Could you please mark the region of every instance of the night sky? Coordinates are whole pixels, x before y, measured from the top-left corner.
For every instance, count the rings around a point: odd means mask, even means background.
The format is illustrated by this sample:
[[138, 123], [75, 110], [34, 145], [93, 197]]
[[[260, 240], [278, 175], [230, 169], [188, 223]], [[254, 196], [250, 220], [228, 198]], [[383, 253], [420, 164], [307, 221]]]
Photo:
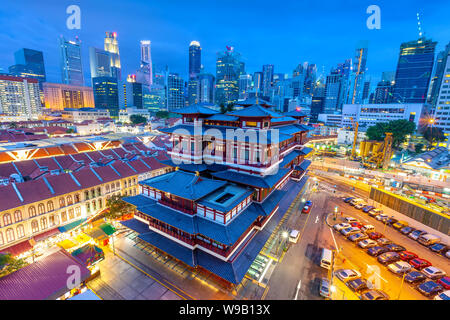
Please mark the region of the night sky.
[[[395, 70], [401, 42], [418, 39], [416, 12], [421, 12], [424, 35], [438, 41], [438, 51], [450, 41], [450, 2], [442, 0], [379, 1], [371, 0], [346, 1], [342, 0], [296, 1], [242, 0], [124, 0], [120, 1], [106, 0], [67, 1], [63, 0], [3, 0], [0, 9], [0, 65], [4, 73], [14, 62], [14, 51], [24, 47], [43, 51], [46, 66], [47, 80], [51, 82], [61, 82], [60, 59], [57, 38], [62, 34], [69, 40], [78, 35], [83, 44], [83, 62], [86, 84], [90, 85], [88, 51], [90, 46], [103, 48], [104, 31], [116, 31], [118, 35], [123, 77], [135, 71], [139, 65], [139, 40], [152, 40], [152, 58], [155, 65], [169, 65], [170, 71], [179, 73], [186, 79], [188, 71], [188, 47], [191, 40], [199, 40], [202, 47], [202, 62], [207, 72], [214, 74], [216, 53], [225, 49], [225, 45], [232, 45], [243, 56], [248, 74], [261, 70], [263, 64], [275, 64], [275, 72], [291, 73], [297, 64], [306, 61], [317, 64], [320, 72], [324, 66], [326, 74], [332, 66], [349, 58], [353, 58], [355, 45], [360, 40], [369, 40], [368, 73], [375, 80], [379, 79], [382, 71]], [[66, 25], [66, 7], [75, 3], [81, 7], [81, 30], [67, 30]], [[381, 30], [369, 30], [366, 26], [366, 7], [375, 3], [381, 7]]]

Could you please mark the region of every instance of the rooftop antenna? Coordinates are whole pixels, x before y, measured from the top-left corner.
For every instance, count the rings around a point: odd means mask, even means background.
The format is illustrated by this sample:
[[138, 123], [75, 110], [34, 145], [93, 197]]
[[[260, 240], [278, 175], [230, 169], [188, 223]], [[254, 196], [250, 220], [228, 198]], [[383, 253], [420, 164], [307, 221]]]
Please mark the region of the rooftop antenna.
[[419, 39], [422, 38], [423, 34], [421, 26], [420, 18], [420, 14], [418, 12], [417, 14], [417, 23], [418, 27]]

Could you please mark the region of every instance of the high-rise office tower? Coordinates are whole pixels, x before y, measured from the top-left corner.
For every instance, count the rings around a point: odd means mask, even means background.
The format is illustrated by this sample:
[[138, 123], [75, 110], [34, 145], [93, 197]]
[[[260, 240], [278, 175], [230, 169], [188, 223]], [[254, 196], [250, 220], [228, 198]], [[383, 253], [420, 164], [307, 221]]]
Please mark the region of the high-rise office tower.
[[450, 111], [450, 52], [447, 50], [447, 56], [443, 74], [441, 78], [441, 82], [439, 88], [439, 93], [436, 101], [436, 105], [434, 109], [435, 123], [436, 127], [442, 128], [447, 139], [447, 147], [450, 147], [450, 119], [449, 115]]
[[117, 33], [115, 32], [106, 32], [104, 42], [104, 50], [110, 53], [111, 76], [116, 77], [119, 81], [121, 78], [121, 64], [120, 60], [119, 47], [117, 37]]
[[251, 90], [252, 78], [250, 74], [239, 75], [239, 98], [240, 100], [244, 100], [248, 98], [249, 96], [249, 91]]
[[369, 76], [364, 82], [364, 84], [362, 92], [362, 103], [363, 103], [368, 99], [369, 95], [371, 80]]
[[422, 37], [417, 40], [412, 41], [401, 44], [399, 57], [395, 77], [395, 83], [393, 91], [394, 101], [399, 101], [403, 103], [423, 103], [426, 101], [429, 84], [433, 67], [435, 48], [438, 42], [434, 42], [430, 39], [426, 39]]
[[184, 87], [184, 81], [178, 74], [174, 73], [169, 73], [167, 79], [167, 107], [168, 111], [176, 110], [185, 106]]
[[192, 41], [189, 46], [189, 75], [187, 95], [189, 105], [195, 104], [199, 102], [199, 83], [197, 77], [201, 70], [201, 49], [199, 41]]
[[129, 108], [130, 107], [134, 107], [138, 109], [143, 109], [143, 88], [142, 84], [136, 81], [136, 75], [128, 75], [128, 76], [126, 81], [119, 81], [118, 87], [118, 91], [119, 107], [121, 109]]
[[339, 70], [334, 69], [326, 78], [325, 87], [325, 96], [324, 109], [324, 113], [332, 113], [339, 112], [342, 106], [342, 102], [341, 100], [343, 88], [343, 74], [338, 71]]
[[81, 108], [93, 108], [95, 107], [92, 87], [78, 86], [57, 83], [53, 83], [45, 82], [43, 85], [43, 89], [45, 105], [46, 110], [47, 109], [63, 111], [66, 108], [72, 108], [76, 109]]
[[231, 104], [237, 101], [239, 97], [239, 76], [244, 73], [244, 64], [241, 60], [240, 54], [235, 51], [233, 47], [227, 46], [225, 51], [217, 53], [216, 68], [216, 92], [215, 96], [216, 104], [221, 105], [225, 105]]
[[111, 62], [111, 55], [108, 51], [92, 47], [89, 48], [91, 78], [104, 77], [114, 77], [112, 73]]
[[262, 83], [262, 90], [263, 96], [267, 97], [268, 96], [270, 95], [270, 90], [272, 86], [274, 70], [274, 65], [270, 64], [266, 65], [263, 65], [263, 69], [262, 74], [263, 72]]
[[352, 104], [358, 104], [362, 103], [363, 97], [364, 82], [364, 78], [366, 67], [367, 56], [368, 50], [368, 46], [367, 41], [361, 41], [358, 45], [355, 51], [355, 58], [353, 62], [353, 65], [351, 77], [351, 82], [349, 90], [349, 97], [346, 101]]
[[308, 64], [308, 65], [305, 76], [304, 85], [304, 94], [312, 96], [314, 89], [314, 87], [316, 80], [317, 69], [316, 64]]
[[371, 103], [378, 104], [385, 104], [394, 102], [393, 97], [393, 81], [381, 80], [383, 81], [378, 82], [377, 86], [374, 93]]
[[0, 113], [11, 116], [21, 116], [29, 119], [36, 118], [42, 113], [42, 106], [40, 98], [40, 93], [38, 81], [37, 79], [31, 78], [18, 77], [7, 75], [0, 75]]
[[260, 92], [262, 87], [263, 72], [254, 72], [253, 76], [252, 87], [255, 92]]
[[9, 73], [15, 76], [37, 79], [42, 90], [42, 83], [46, 81], [46, 77], [44, 61], [43, 55], [42, 51], [33, 50], [31, 49], [24, 48], [19, 50], [14, 53], [15, 65], [9, 66]]
[[112, 117], [118, 117], [119, 109], [118, 89], [118, 85], [117, 78], [113, 77], [95, 77], [97, 78], [92, 78], [93, 86], [94, 99], [95, 103], [95, 108], [100, 109], [107, 109]]
[[434, 107], [436, 104], [439, 93], [440, 87], [442, 80], [443, 75], [445, 71], [445, 68], [450, 50], [450, 43], [448, 43], [444, 50], [438, 53], [436, 60], [433, 77], [431, 78], [430, 85], [428, 93], [427, 102], [431, 104]]
[[141, 83], [146, 86], [149, 86], [153, 84], [153, 69], [151, 55], [151, 41], [147, 40], [140, 40], [141, 54], [141, 59], [140, 68], [137, 73], [137, 81]]
[[81, 42], [77, 36], [75, 41], [66, 41], [62, 35], [59, 39], [60, 50], [61, 54], [61, 64], [62, 82], [66, 84], [78, 85], [79, 86], [84, 86], [84, 78], [82, 65], [81, 50]]
[[213, 104], [214, 102], [214, 88], [215, 78], [212, 74], [206, 73], [201, 73], [197, 76], [198, 82], [198, 97], [199, 103], [204, 103]]

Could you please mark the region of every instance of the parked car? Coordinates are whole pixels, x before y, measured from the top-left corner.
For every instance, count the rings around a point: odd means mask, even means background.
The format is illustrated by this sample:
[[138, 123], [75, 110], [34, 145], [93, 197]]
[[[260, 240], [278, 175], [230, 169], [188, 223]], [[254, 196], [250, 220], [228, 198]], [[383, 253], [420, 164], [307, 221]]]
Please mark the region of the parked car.
[[384, 237], [384, 235], [378, 232], [370, 232], [368, 235], [370, 239], [375, 240], [379, 239]]
[[335, 224], [333, 227], [336, 231], [340, 231], [347, 228], [351, 227], [351, 225], [347, 223], [337, 223], [339, 224]]
[[407, 249], [403, 247], [394, 243], [390, 243], [392, 244], [386, 245], [386, 246], [390, 251], [397, 252], [405, 251]]
[[312, 201], [309, 200], [305, 202], [305, 206], [307, 206], [311, 207], [312, 205]]
[[360, 298], [362, 299], [360, 300], [389, 300], [389, 296], [384, 292], [380, 290], [370, 290], [363, 293], [362, 294]]
[[361, 231], [359, 230], [361, 229], [353, 227], [349, 227], [349, 228], [344, 229], [340, 231], [341, 234], [347, 237], [348, 236], [355, 234]]
[[371, 247], [377, 246], [377, 242], [374, 240], [368, 239], [366, 239], [358, 242], [358, 246], [364, 249], [373, 248]]
[[344, 218], [345, 222], [350, 223], [354, 222], [358, 222], [359, 221], [355, 218], [348, 216]]
[[359, 278], [348, 281], [346, 284], [352, 291], [359, 293], [369, 289], [366, 281], [360, 278]]
[[350, 200], [349, 204], [353, 206], [354, 206], [359, 203], [363, 201], [364, 200], [360, 198], [356, 198], [351, 200]]
[[353, 227], [355, 227], [361, 229], [363, 226], [363, 224], [359, 222], [353, 222], [349, 224]]
[[430, 262], [424, 259], [419, 258], [415, 258], [411, 260], [410, 261], [409, 263], [417, 270], [421, 270], [432, 265]]
[[366, 206], [366, 203], [362, 202], [358, 202], [360, 203], [356, 203], [354, 207], [357, 209], [361, 209]]
[[360, 277], [361, 275], [358, 271], [351, 269], [340, 269], [335, 272], [335, 276], [344, 282], [355, 279]]
[[399, 252], [399, 257], [400, 255], [401, 260], [405, 261], [409, 261], [413, 259], [419, 257], [416, 254], [408, 251], [401, 251], [403, 252]]
[[405, 276], [404, 280], [409, 283], [412, 284], [417, 284], [422, 282], [428, 278], [422, 272], [416, 271], [411, 271]]
[[438, 294], [445, 290], [444, 289], [441, 285], [431, 280], [424, 282], [415, 288], [419, 291], [419, 292], [428, 297], [432, 297]]
[[429, 246], [427, 247], [434, 252], [441, 254], [446, 252], [449, 248], [448, 246], [442, 243], [436, 243]]
[[372, 225], [364, 225], [361, 229], [361, 231], [366, 233], [375, 231], [375, 227]]
[[377, 239], [377, 242], [382, 246], [389, 245], [387, 244], [392, 244], [392, 241], [388, 239], [383, 237], [384, 238], [381, 238]]
[[422, 230], [415, 230], [413, 231], [407, 236], [411, 238], [411, 239], [416, 240], [422, 235], [427, 233], [426, 231]]
[[407, 226], [408, 227], [402, 227], [404, 228], [400, 229], [400, 232], [405, 235], [407, 235], [416, 230], [415, 228]]
[[398, 261], [399, 259], [400, 261], [400, 256], [395, 252], [386, 252], [384, 253], [379, 255], [377, 259], [378, 261], [379, 262], [384, 265], [390, 264]]
[[388, 215], [384, 214], [378, 214], [375, 218], [377, 219], [375, 220], [382, 221], [385, 219], [388, 219], [389, 217]]
[[302, 213], [309, 213], [311, 208], [312, 207], [308, 206], [305, 205], [302, 210]]
[[366, 206], [362, 208], [362, 210], [363, 212], [367, 213], [371, 210], [375, 208], [374, 206], [366, 205]]
[[432, 266], [424, 268], [421, 272], [423, 273], [429, 278], [433, 280], [436, 280], [441, 278], [445, 276], [446, 275], [445, 271], [433, 266]]
[[353, 242], [355, 242], [363, 240], [368, 239], [368, 236], [365, 234], [360, 232], [355, 234], [354, 234], [348, 237], [349, 240]]
[[374, 246], [376, 247], [369, 248], [367, 252], [369, 255], [374, 256], [379, 256], [379, 255], [389, 251], [387, 248], [379, 246]]
[[344, 201], [346, 203], [348, 203], [352, 200], [356, 198], [354, 197], [347, 197], [349, 198], [345, 198]]
[[383, 210], [379, 209], [371, 209], [368, 213], [369, 216], [375, 217], [379, 215], [383, 214]]
[[444, 288], [444, 289], [449, 290], [450, 288], [450, 277], [448, 276], [444, 276], [446, 277], [443, 277], [437, 280], [437, 283], [441, 284]]
[[405, 273], [409, 272], [412, 268], [410, 264], [404, 261], [398, 261], [396, 262], [388, 265], [389, 272], [390, 271], [398, 275], [402, 275]]
[[325, 298], [329, 298], [330, 296], [330, 285], [328, 279], [325, 278], [321, 279], [321, 280], [319, 292], [320, 296], [324, 297]]
[[388, 225], [391, 226], [393, 226], [396, 222], [397, 224], [398, 220], [392, 217], [388, 219], [384, 222]]
[[443, 292], [439, 294], [437, 294], [434, 298], [434, 300], [450, 300], [450, 290], [447, 290]]
[[450, 250], [447, 250], [447, 252], [445, 254], [446, 257], [450, 259]]
[[432, 234], [423, 234], [425, 235], [421, 235], [417, 240], [419, 243], [425, 246], [429, 246], [436, 243], [439, 243], [441, 239], [439, 237]]
[[404, 227], [405, 227], [409, 226], [408, 222], [402, 221], [400, 220], [396, 222], [392, 225], [394, 229], [400, 230], [401, 229]]

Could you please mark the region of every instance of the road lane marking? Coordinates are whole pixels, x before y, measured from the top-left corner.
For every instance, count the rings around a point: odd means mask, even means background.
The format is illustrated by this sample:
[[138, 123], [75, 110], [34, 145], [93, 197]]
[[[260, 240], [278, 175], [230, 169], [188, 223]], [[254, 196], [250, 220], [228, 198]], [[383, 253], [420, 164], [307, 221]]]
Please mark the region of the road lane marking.
[[296, 290], [296, 294], [293, 300], [297, 300], [298, 296], [299, 290], [301, 287], [301, 280], [299, 280]]
[[369, 269], [373, 270], [374, 275], [375, 274], [381, 279], [387, 283], [389, 282], [382, 277], [381, 276], [381, 275], [377, 273], [374, 269], [372, 269], [372, 267], [366, 263], [366, 264]]
[[334, 241], [337, 253], [339, 253], [340, 249], [339, 251], [339, 246], [338, 246], [335, 238], [333, 232], [332, 228], [331, 227], [329, 228], [332, 236], [333, 240]]
[[318, 215], [317, 217], [316, 215], [315, 223], [318, 223], [319, 219]]

